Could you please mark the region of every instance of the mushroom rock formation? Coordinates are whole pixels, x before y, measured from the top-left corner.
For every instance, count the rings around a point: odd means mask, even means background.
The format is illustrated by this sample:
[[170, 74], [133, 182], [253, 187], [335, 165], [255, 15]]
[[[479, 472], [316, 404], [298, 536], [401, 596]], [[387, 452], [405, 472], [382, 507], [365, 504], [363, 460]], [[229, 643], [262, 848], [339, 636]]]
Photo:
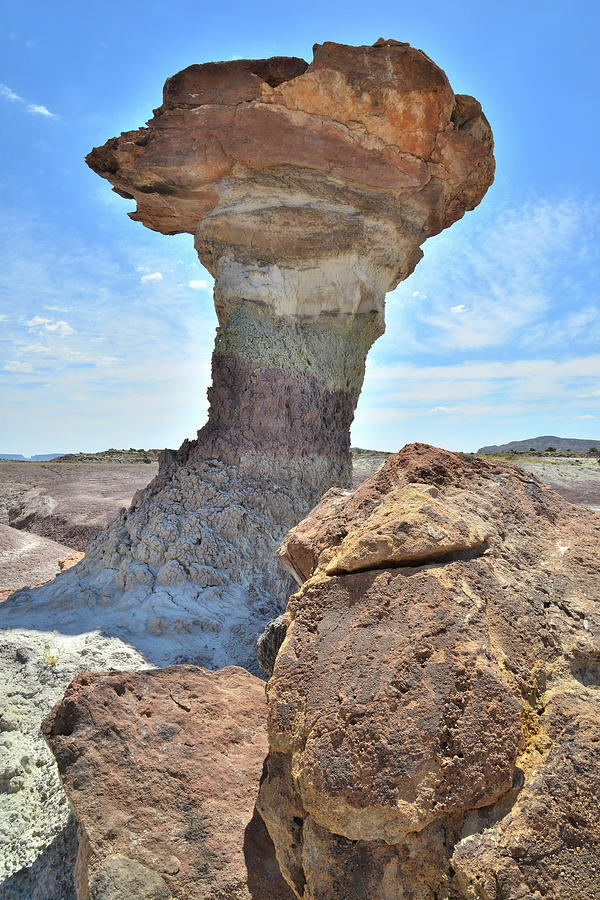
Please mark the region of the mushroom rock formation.
[[384, 295], [410, 274], [422, 255], [420, 245], [478, 204], [493, 179], [492, 134], [476, 99], [454, 94], [443, 71], [424, 54], [405, 43], [380, 39], [374, 46], [315, 45], [313, 62], [281, 57], [194, 65], [166, 80], [163, 103], [146, 126], [114, 138], [88, 155], [87, 163], [122, 195], [136, 200], [134, 219], [163, 234], [193, 233], [200, 260], [215, 278], [214, 299], [219, 322], [213, 359], [209, 417], [197, 440], [163, 456], [158, 477], [109, 528], [89, 545], [84, 563], [41, 596], [25, 598], [27, 605], [52, 604], [55, 627], [64, 616], [64, 597], [77, 593], [91, 610], [101, 605], [105, 625], [160, 664], [188, 660], [211, 668], [234, 663], [259, 672], [254, 642], [267, 621], [282, 611], [293, 583], [275, 561], [275, 550], [286, 531], [299, 521], [330, 486], [350, 483], [349, 429], [362, 384], [366, 353], [384, 329]]
[[[112, 139], [89, 155], [87, 162], [121, 194], [137, 201], [136, 219], [161, 233], [193, 233], [200, 259], [215, 277], [214, 297], [219, 321], [215, 346], [209, 418], [196, 440], [162, 456], [158, 477], [86, 549], [85, 560], [43, 588], [19, 590], [0, 606], [4, 676], [16, 684], [37, 717], [51, 689], [50, 674], [40, 694], [40, 670], [18, 662], [21, 645], [65, 644], [57, 686], [79, 670], [76, 646], [102, 657], [111, 641], [121, 641], [124, 657], [158, 666], [191, 661], [213, 669], [234, 663], [259, 673], [254, 642], [266, 623], [282, 612], [294, 582], [275, 560], [276, 546], [330, 486], [350, 483], [349, 428], [362, 383], [366, 353], [384, 327], [384, 295], [411, 272], [421, 256], [420, 245], [478, 204], [493, 178], [492, 136], [477, 100], [453, 93], [445, 74], [424, 53], [400, 42], [379, 40], [372, 48], [328, 43], [316, 47], [312, 65], [297, 59], [246, 60], [191, 66], [166, 82], [163, 103], [147, 126]], [[50, 846], [63, 813], [53, 821], [48, 800], [38, 821], [41, 837], [23, 849], [18, 865], [30, 866], [43, 840]], [[27, 714], [24, 729], [31, 751], [50, 762], [32, 738], [39, 722]], [[6, 829], [17, 835], [27, 826], [16, 808], [6, 819]]]
[[600, 897], [599, 729], [600, 725], [600, 565], [597, 553], [600, 515], [572, 505], [529, 474], [515, 467], [417, 444], [406, 447], [352, 493], [334, 488], [284, 542], [280, 556], [302, 585], [285, 612], [286, 633], [268, 687], [270, 750], [257, 806], [273, 839], [282, 873], [301, 900], [435, 900], [519, 900], [542, 897], [552, 900]]
[[79, 673], [43, 723], [42, 730], [56, 758], [63, 783], [79, 822], [79, 851], [74, 873], [78, 900], [118, 900], [142, 897], [154, 900], [216, 900], [223, 897], [238, 900], [293, 900], [293, 893], [281, 877], [271, 841], [254, 806], [267, 746], [264, 683], [241, 668], [229, 667], [214, 673], [188, 665], [142, 672]]

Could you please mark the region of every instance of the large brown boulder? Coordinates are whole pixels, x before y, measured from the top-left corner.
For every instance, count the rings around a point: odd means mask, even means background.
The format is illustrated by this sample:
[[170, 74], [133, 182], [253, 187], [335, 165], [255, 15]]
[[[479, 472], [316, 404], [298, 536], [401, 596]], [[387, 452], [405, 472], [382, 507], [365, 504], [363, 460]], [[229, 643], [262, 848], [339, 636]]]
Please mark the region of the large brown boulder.
[[236, 666], [212, 673], [190, 665], [143, 672], [82, 673], [73, 680], [62, 699], [43, 722], [42, 731], [57, 760], [63, 785], [78, 817], [80, 842], [75, 875], [78, 900], [224, 900], [291, 900], [293, 895], [281, 877], [270, 838], [254, 805], [266, 750], [264, 683]]
[[432, 900], [443, 897], [465, 900], [600, 898], [600, 743], [600, 604], [599, 515], [571, 505], [533, 476], [513, 466], [415, 444], [406, 447], [352, 493], [334, 489], [287, 538], [280, 555], [303, 586], [291, 600], [284, 618], [288, 630], [268, 686], [270, 751], [258, 806], [274, 841], [282, 872], [302, 900]]

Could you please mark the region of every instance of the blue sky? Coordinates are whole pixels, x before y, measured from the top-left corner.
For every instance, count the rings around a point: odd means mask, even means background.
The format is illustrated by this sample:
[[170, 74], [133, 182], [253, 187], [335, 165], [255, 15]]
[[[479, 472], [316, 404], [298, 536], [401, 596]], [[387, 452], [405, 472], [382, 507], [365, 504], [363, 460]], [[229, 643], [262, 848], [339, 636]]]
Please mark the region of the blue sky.
[[84, 165], [84, 154], [111, 136], [143, 124], [160, 103], [164, 78], [192, 63], [237, 57], [300, 56], [310, 60], [314, 42], [371, 43], [383, 34], [419, 46], [445, 69], [456, 92], [472, 93], [481, 101], [496, 136], [497, 180], [478, 209], [424, 246], [425, 256], [413, 275], [387, 297], [387, 332], [372, 349], [352, 435], [358, 446], [395, 450], [416, 439], [460, 450], [542, 434], [600, 438], [600, 197], [598, 175], [600, 56], [600, 6], [592, 2], [503, 2], [430, 0], [426, 5], [385, 0], [295, 3], [104, 2], [101, 7], [78, 1], [0, 2], [0, 155], [0, 452], [25, 453], [178, 445], [204, 423], [215, 321], [210, 278], [197, 261], [190, 236], [163, 237], [130, 221], [125, 213], [132, 207]]

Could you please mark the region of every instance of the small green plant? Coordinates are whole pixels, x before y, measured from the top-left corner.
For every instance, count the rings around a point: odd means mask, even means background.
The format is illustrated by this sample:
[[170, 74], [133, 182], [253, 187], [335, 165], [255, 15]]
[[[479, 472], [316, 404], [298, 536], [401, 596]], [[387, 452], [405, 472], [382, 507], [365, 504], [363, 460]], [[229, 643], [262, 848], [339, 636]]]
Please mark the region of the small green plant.
[[43, 646], [42, 657], [42, 662], [48, 666], [55, 666], [66, 649], [63, 647], [54, 647], [47, 643]]

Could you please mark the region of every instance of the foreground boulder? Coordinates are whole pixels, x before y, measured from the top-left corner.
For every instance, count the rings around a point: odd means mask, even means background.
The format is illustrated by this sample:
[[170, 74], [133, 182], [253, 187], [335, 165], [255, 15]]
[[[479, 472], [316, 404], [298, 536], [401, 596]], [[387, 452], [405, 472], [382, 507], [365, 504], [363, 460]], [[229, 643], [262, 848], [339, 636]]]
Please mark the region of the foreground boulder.
[[273, 840], [284, 876], [302, 900], [436, 900], [516, 900], [600, 898], [600, 604], [599, 515], [573, 506], [529, 474], [512, 466], [418, 445], [407, 446], [353, 492], [331, 490], [309, 517], [288, 535], [280, 557], [303, 585], [284, 615], [287, 632], [268, 686], [270, 750], [258, 805]]
[[281, 877], [272, 844], [254, 805], [267, 746], [264, 683], [241, 669], [232, 667], [213, 673], [189, 665], [144, 672], [80, 673], [43, 723], [42, 730], [58, 762], [61, 779], [79, 821], [79, 852], [75, 873], [78, 900], [132, 900], [136, 898], [198, 900], [290, 900], [294, 896]]

